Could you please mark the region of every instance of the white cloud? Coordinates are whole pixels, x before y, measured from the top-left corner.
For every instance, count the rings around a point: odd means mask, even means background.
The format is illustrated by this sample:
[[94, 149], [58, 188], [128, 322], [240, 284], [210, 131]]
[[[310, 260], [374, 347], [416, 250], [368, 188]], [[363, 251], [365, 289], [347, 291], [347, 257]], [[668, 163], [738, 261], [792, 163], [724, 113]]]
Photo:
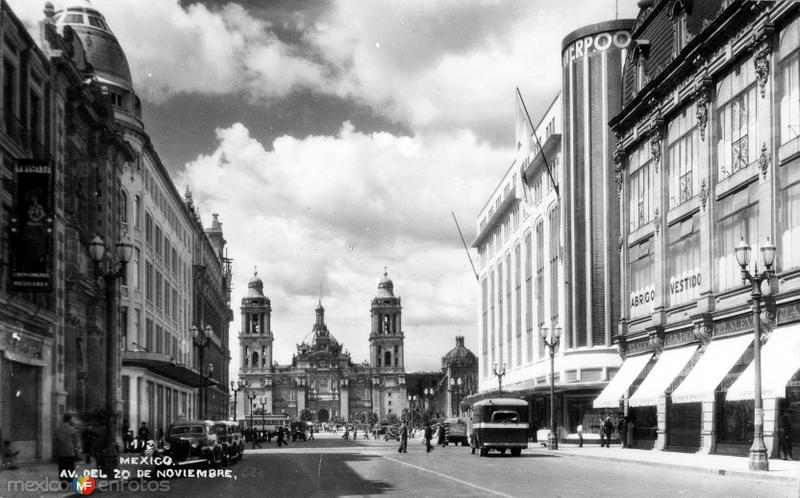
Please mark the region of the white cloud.
[[[218, 211], [235, 263], [233, 308], [237, 309], [256, 264], [272, 303], [276, 361], [288, 362], [297, 342], [310, 331], [321, 285], [327, 321], [333, 334], [352, 352], [355, 361], [368, 358], [369, 306], [385, 265], [404, 304], [404, 326], [407, 336], [407, 365], [409, 369], [436, 368], [441, 356], [452, 347], [453, 337], [460, 332], [474, 339], [477, 286], [452, 221], [450, 209], [469, 218], [482, 205], [486, 184], [498, 178], [497, 156], [511, 153], [493, 149], [468, 132], [408, 137], [398, 137], [385, 133], [359, 134], [346, 122], [336, 136], [280, 137], [266, 148], [252, 138], [241, 123], [217, 131], [218, 148], [186, 166], [176, 183], [190, 185], [204, 219]], [[472, 232], [468, 218], [462, 220]]]

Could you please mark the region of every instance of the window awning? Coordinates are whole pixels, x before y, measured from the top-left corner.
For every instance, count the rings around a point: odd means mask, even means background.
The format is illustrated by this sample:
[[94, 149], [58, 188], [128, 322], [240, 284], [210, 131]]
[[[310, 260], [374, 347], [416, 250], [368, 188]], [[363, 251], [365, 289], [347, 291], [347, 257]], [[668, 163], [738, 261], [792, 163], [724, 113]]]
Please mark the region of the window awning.
[[593, 408], [619, 408], [620, 399], [625, 393], [625, 392], [636, 379], [652, 357], [652, 354], [645, 354], [645, 355], [630, 357], [625, 360], [617, 373], [614, 377], [600, 394], [593, 402]]
[[752, 334], [712, 341], [707, 347], [705, 352], [686, 378], [672, 394], [671, 399], [673, 403], [686, 403], [693, 402], [714, 401], [714, 394], [717, 387], [733, 366], [752, 342]]
[[686, 365], [699, 347], [695, 344], [674, 349], [665, 350], [661, 353], [660, 358], [634, 394], [629, 398], [629, 406], [634, 407], [656, 405], [660, 396], [664, 395], [667, 388]]
[[[789, 326], [776, 328], [761, 350], [762, 398], [783, 398], [785, 394], [785, 388], [787, 383], [800, 368], [800, 324], [794, 324]], [[729, 389], [726, 397], [727, 401], [740, 400], [754, 399], [754, 367], [752, 362]]]

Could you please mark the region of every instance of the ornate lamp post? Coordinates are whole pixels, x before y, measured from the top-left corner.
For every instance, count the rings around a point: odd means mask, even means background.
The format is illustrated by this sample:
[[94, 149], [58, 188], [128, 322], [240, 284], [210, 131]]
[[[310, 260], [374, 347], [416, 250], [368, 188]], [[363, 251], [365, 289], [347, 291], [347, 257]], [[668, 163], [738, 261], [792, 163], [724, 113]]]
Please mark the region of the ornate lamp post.
[[436, 411], [433, 408], [433, 400], [435, 396], [435, 389], [431, 387], [425, 388], [423, 392], [426, 399], [427, 411], [426, 418], [430, 418], [430, 415]]
[[[554, 357], [555, 351], [560, 342], [561, 327], [554, 327], [551, 334], [547, 327], [540, 328], [540, 336], [543, 340], [545, 346], [549, 349], [551, 366], [550, 385], [550, 409], [551, 429], [548, 438], [548, 449], [553, 450], [558, 449], [558, 440], [556, 430], [555, 405], [554, 382]], [[548, 334], [551, 338], [548, 340]]]
[[231, 380], [230, 387], [234, 395], [233, 418], [236, 423], [237, 420], [237, 395], [239, 391], [243, 389], [246, 385], [244, 381], [241, 380], [236, 383]]
[[[126, 266], [132, 255], [133, 247], [125, 233], [116, 245], [116, 255], [118, 267], [113, 270], [114, 262], [111, 255], [107, 253], [104, 241], [96, 235], [89, 245], [89, 253], [94, 266], [95, 277], [104, 279], [105, 290], [106, 318], [106, 394], [105, 407], [107, 420], [104, 435], [104, 447], [99, 465], [106, 475], [113, 476], [113, 469], [118, 467], [118, 454], [116, 442], [117, 426], [116, 399], [118, 354], [119, 348], [117, 342], [117, 280], [124, 277], [126, 273]], [[107, 255], [109, 262], [109, 271], [104, 271], [101, 267], [101, 263]]]
[[505, 362], [502, 363], [502, 366], [499, 366], [498, 362], [494, 362], [493, 368], [494, 374], [497, 377], [498, 381], [499, 396], [502, 396], [502, 379], [506, 373], [507, 363]]
[[200, 394], [201, 399], [199, 405], [200, 416], [199, 419], [203, 419], [206, 417], [205, 408], [207, 406], [205, 388], [206, 378], [203, 372], [204, 354], [206, 348], [208, 347], [213, 330], [210, 325], [206, 325], [205, 329], [201, 329], [193, 325], [190, 329], [193, 341], [198, 350], [201, 379]]
[[415, 415], [416, 415], [415, 411], [416, 407], [417, 396], [413, 394], [409, 395], [408, 396], [409, 405], [410, 411], [410, 418], [411, 418], [410, 422], [412, 426], [412, 427], [416, 425]]
[[761, 247], [761, 256], [765, 270], [759, 273], [756, 261], [753, 274], [748, 269], [751, 253], [751, 247], [742, 239], [735, 249], [735, 257], [741, 268], [743, 282], [750, 283], [753, 315], [754, 339], [754, 426], [753, 442], [749, 454], [749, 471], [769, 471], [769, 465], [767, 451], [763, 439], [763, 414], [761, 380], [761, 343], [760, 322], [761, 302], [764, 295], [770, 295], [772, 291], [770, 280], [774, 277], [773, 266], [776, 248], [767, 238], [766, 244]]
[[255, 408], [255, 404], [254, 400], [255, 400], [257, 396], [256, 393], [252, 392], [247, 395], [247, 397], [250, 401], [249, 406], [250, 404], [250, 429], [252, 432], [253, 418]]
[[262, 425], [262, 430], [265, 430], [265, 407], [267, 403], [267, 399], [264, 395], [259, 398], [259, 404], [261, 405]]

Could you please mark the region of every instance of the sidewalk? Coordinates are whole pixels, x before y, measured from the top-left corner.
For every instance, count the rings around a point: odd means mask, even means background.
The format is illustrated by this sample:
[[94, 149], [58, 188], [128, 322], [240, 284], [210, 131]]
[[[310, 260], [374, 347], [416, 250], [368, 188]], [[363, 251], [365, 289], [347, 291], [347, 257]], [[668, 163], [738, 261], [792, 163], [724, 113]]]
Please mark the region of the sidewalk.
[[[19, 464], [19, 468], [14, 470], [0, 470], [0, 497], [32, 497], [63, 498], [77, 496], [71, 489], [59, 490], [57, 486], [58, 476], [57, 464], [53, 462], [24, 462]], [[75, 471], [80, 475], [86, 470], [97, 470], [96, 464], [86, 464], [82, 462], [77, 462]], [[120, 469], [134, 470], [133, 466], [124, 465]]]
[[[655, 450], [623, 449], [617, 444], [609, 448], [601, 447], [597, 445], [586, 445], [579, 447], [575, 444], [559, 444], [559, 448], [552, 453], [595, 459], [602, 458], [607, 460], [631, 463], [636, 463], [664, 468], [688, 470], [759, 480], [774, 480], [791, 483], [800, 484], [800, 461], [786, 461], [779, 459], [769, 459], [769, 465], [770, 470], [766, 472], [753, 472], [748, 470], [748, 458], [738, 456], [712, 455]], [[546, 452], [550, 451], [533, 442], [527, 451]]]

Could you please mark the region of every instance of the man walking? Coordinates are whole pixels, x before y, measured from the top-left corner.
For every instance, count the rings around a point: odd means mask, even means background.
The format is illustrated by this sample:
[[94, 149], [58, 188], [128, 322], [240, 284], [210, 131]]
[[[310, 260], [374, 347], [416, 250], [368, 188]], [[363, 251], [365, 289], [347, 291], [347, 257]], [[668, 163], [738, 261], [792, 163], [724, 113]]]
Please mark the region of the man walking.
[[313, 425], [309, 425], [309, 440], [314, 440], [314, 427]]
[[146, 422], [142, 421], [138, 430], [139, 450], [143, 456], [148, 441], [150, 437], [149, 429], [147, 427]]
[[424, 436], [426, 447], [426, 452], [430, 452], [431, 450], [431, 446], [432, 430], [430, 424], [431, 423], [427, 423], [424, 432]]
[[62, 482], [69, 482], [74, 478], [70, 474], [74, 471], [79, 448], [79, 435], [77, 430], [73, 425], [71, 414], [65, 413], [63, 416], [63, 422], [56, 431], [55, 436], [55, 440], [56, 446], [55, 450], [58, 464], [59, 478]]
[[407, 446], [408, 434], [407, 427], [405, 422], [402, 422], [400, 429], [400, 446], [398, 452], [407, 453]]
[[[604, 422], [601, 432], [601, 448], [604, 444], [608, 448], [610, 448], [610, 439], [614, 429], [613, 424], [611, 421], [610, 417], [607, 416]], [[603, 440], [603, 436], [605, 436], [605, 440]]]

